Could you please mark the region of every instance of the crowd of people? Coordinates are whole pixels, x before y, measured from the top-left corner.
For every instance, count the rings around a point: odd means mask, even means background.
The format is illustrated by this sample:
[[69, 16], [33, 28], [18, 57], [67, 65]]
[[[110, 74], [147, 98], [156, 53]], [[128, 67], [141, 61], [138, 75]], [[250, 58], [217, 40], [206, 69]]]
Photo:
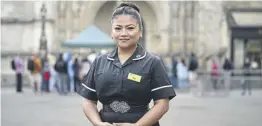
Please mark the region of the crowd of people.
[[[199, 71], [199, 67], [198, 58], [194, 55], [196, 54], [192, 53], [188, 61], [188, 65], [186, 65], [185, 59], [177, 57], [173, 57], [172, 60], [172, 69], [174, 81], [173, 80], [174, 87], [183, 89], [184, 88], [189, 88], [198, 84], [200, 83], [197, 79]], [[203, 71], [205, 72], [201, 74], [204, 74], [206, 78], [210, 78], [210, 80], [208, 84], [210, 84], [212, 88], [215, 92], [219, 90], [220, 85], [222, 81], [226, 89], [229, 90], [231, 86], [231, 76], [234, 75], [234, 70], [237, 70], [236, 69], [231, 61], [227, 58], [226, 57], [223, 64], [222, 64], [217, 60], [213, 59], [211, 60], [211, 64], [210, 68], [206, 68], [209, 70]], [[260, 63], [255, 60], [256, 59], [251, 59], [247, 57], [242, 67], [237, 69], [241, 71], [240, 72], [236, 72], [235, 76], [240, 76], [242, 77], [241, 81], [242, 89], [242, 95], [245, 95], [247, 90], [250, 96], [251, 94], [251, 85], [252, 81], [250, 79], [251, 76], [255, 76], [259, 74], [259, 76], [261, 76], [259, 72], [255, 72], [261, 69]]]
[[188, 61], [189, 62], [187, 66], [186, 63], [185, 59], [178, 57], [173, 56], [172, 59], [172, 67], [173, 81], [173, 86], [177, 88], [187, 88], [189, 87], [189, 83], [193, 83], [192, 84], [195, 82], [197, 75], [197, 71], [199, 67], [199, 65], [198, 58], [194, 55], [196, 54], [192, 53]]
[[76, 92], [79, 85], [85, 74], [86, 75], [90, 67], [91, 63], [93, 59], [86, 57], [82, 58], [77, 56], [74, 57], [72, 53], [62, 53], [57, 57], [50, 55], [45, 58], [41, 58], [36, 54], [32, 54], [32, 56], [25, 62], [23, 58], [18, 55], [11, 61], [11, 65], [12, 69], [16, 72], [16, 79], [17, 77], [16, 90], [18, 92], [23, 92], [23, 74], [26, 74], [25, 70], [29, 70], [29, 76], [28, 74], [30, 85], [35, 93], [56, 92], [62, 95], [66, 95], [70, 92]]
[[[27, 62], [27, 71], [28, 69], [30, 74], [29, 76], [30, 84], [33, 89], [34, 93], [41, 92], [57, 92], [63, 96], [69, 92], [76, 92], [79, 85], [84, 76], [88, 71], [93, 59], [82, 58], [80, 62], [80, 57], [73, 57], [72, 53], [61, 53], [56, 59], [54, 56], [50, 56], [47, 58], [39, 58], [35, 53]], [[197, 79], [199, 67], [199, 61], [196, 55], [192, 53], [188, 60], [188, 64], [185, 59], [177, 57], [172, 57], [172, 83], [175, 88], [185, 89], [191, 86], [197, 85]], [[234, 69], [232, 62], [226, 58], [222, 66], [216, 60], [212, 60], [210, 71], [209, 73], [212, 87], [215, 92], [219, 89], [219, 77], [223, 76], [224, 80], [224, 84], [230, 85], [230, 78], [232, 74], [232, 70]], [[17, 84], [16, 88], [17, 92], [22, 92], [22, 74], [24, 73], [25, 67], [24, 62], [22, 58], [17, 55], [12, 61], [12, 69], [16, 72]], [[258, 63], [252, 60], [251, 62], [247, 57], [244, 64], [242, 68], [244, 72], [242, 75], [246, 77], [251, 76], [250, 70], [260, 69]], [[243, 90], [242, 95], [245, 95], [247, 90], [251, 95], [251, 90], [250, 81], [246, 79], [242, 79], [242, 88]]]

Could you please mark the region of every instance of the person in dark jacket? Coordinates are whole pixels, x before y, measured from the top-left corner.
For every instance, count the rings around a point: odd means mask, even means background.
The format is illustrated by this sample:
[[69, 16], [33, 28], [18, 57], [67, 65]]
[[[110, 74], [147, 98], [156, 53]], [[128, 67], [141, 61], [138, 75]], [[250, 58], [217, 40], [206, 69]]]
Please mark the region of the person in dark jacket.
[[193, 85], [197, 85], [197, 74], [198, 64], [198, 60], [195, 54], [193, 53], [191, 53], [191, 56], [189, 60], [189, 65], [188, 69], [189, 73], [189, 82], [191, 86]]
[[55, 62], [55, 67], [54, 67], [58, 75], [58, 92], [63, 95], [66, 95], [68, 92], [67, 84], [68, 82], [67, 83], [68, 79], [67, 69], [67, 65], [66, 61], [63, 59], [63, 55], [62, 52], [59, 56], [59, 57], [56, 63]]
[[198, 68], [198, 60], [194, 53], [191, 53], [191, 56], [189, 60], [189, 71], [196, 71]]

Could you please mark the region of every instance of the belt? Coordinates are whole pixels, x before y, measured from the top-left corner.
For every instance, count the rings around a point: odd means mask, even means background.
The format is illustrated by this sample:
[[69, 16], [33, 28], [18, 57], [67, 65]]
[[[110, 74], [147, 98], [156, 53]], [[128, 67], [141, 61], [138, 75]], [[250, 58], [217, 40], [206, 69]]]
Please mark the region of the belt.
[[120, 101], [115, 101], [110, 104], [107, 104], [103, 105], [103, 111], [108, 112], [124, 113], [130, 113], [139, 112], [143, 112], [147, 111], [149, 107], [148, 106], [148, 105], [135, 106], [131, 106], [129, 105], [124, 101], [118, 102]]

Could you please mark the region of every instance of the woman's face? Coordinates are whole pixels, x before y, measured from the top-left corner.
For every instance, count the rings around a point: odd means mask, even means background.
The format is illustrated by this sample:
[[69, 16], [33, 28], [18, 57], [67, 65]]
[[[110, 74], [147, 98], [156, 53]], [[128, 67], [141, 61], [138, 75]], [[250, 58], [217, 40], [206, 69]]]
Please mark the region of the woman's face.
[[117, 43], [118, 47], [123, 48], [127, 48], [125, 49], [132, 48], [135, 46], [136, 46], [136, 42], [139, 40], [141, 33], [139, 29], [139, 24], [138, 24], [136, 19], [129, 15], [119, 15], [114, 18], [112, 26], [112, 30], [111, 35], [114, 41], [115, 40]]

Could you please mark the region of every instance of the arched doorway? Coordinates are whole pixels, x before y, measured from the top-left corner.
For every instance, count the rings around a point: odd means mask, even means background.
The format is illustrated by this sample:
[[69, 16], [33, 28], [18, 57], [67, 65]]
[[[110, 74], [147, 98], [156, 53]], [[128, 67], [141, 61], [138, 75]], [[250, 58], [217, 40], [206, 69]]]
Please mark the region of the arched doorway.
[[[145, 47], [146, 47], [148, 42], [152, 41], [150, 35], [151, 37], [156, 30], [157, 32], [158, 27], [156, 22], [157, 20], [157, 18], [155, 12], [149, 4], [148, 2], [144, 1], [133, 1], [131, 2], [139, 6], [141, 15], [143, 20], [142, 22], [144, 27], [143, 36], [140, 41], [141, 45], [142, 45]], [[104, 2], [103, 4], [98, 10], [93, 21], [95, 22], [92, 22], [96, 25], [107, 34], [110, 35], [111, 29], [111, 16], [113, 11], [117, 4], [117, 2], [113, 1], [106, 1], [108, 2]]]

